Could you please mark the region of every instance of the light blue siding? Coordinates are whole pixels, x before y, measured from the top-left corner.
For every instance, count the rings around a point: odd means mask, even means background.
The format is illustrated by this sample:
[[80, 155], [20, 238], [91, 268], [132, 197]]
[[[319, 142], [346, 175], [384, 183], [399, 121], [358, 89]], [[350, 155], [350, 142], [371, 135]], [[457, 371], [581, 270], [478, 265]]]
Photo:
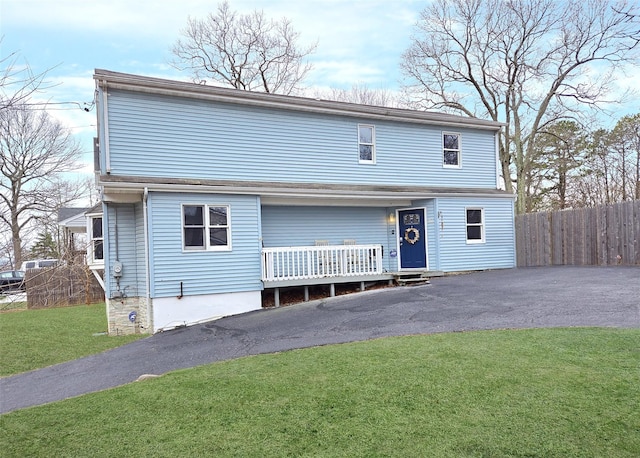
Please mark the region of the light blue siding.
[[120, 280], [120, 290], [128, 297], [138, 297], [146, 295], [146, 287], [143, 213], [142, 202], [133, 204], [120, 204], [110, 203], [106, 205], [107, 210], [105, 242], [108, 238], [108, 244], [105, 244], [106, 253], [105, 260], [108, 289], [107, 293], [110, 298], [118, 288], [117, 282], [113, 275], [113, 262], [117, 260], [121, 262], [123, 266], [122, 276]]
[[[413, 202], [412, 208], [426, 208], [426, 220], [428, 260], [430, 270], [459, 271], [515, 267], [515, 251], [513, 229], [513, 200], [506, 198], [439, 198]], [[382, 244], [384, 248], [384, 268], [388, 271], [398, 271], [397, 257], [391, 258], [389, 253], [397, 248], [397, 224], [389, 222], [389, 215], [394, 214], [396, 209], [359, 207], [305, 207], [263, 206], [262, 211], [263, 243], [265, 247], [308, 246], [314, 244], [315, 240], [326, 240], [333, 245], [342, 245], [345, 239], [355, 239], [358, 244]], [[484, 208], [485, 226], [485, 244], [467, 244], [466, 239], [466, 207]]]
[[[259, 199], [254, 196], [244, 196], [209, 194], [165, 193], [150, 192], [148, 200], [150, 233], [153, 235], [150, 241], [151, 261], [151, 297], [179, 296], [181, 281], [184, 295], [210, 294], [261, 290], [261, 252], [259, 238]], [[232, 251], [183, 251], [182, 239], [181, 204], [230, 205], [231, 239]]]
[[372, 244], [379, 244], [384, 246], [384, 267], [387, 271], [395, 269], [395, 264], [391, 267], [389, 254], [391, 249], [395, 249], [395, 240], [390, 236], [388, 215], [391, 210], [383, 208], [355, 207], [267, 206], [262, 207], [262, 232], [264, 247], [313, 246], [316, 240], [327, 240], [330, 245], [343, 245], [344, 241], [350, 239], [361, 245]]
[[[505, 198], [499, 199], [468, 198], [462, 199], [442, 198], [437, 201], [438, 211], [440, 212], [438, 238], [440, 254], [440, 269], [444, 271], [460, 271], [515, 267], [514, 221], [513, 200]], [[482, 208], [484, 212], [485, 243], [467, 244], [466, 239], [466, 207]]]
[[[191, 99], [120, 91], [111, 89], [108, 96], [110, 161], [112, 174], [151, 177], [320, 183], [399, 185], [490, 188], [496, 187], [495, 142], [493, 132], [473, 129], [456, 129], [405, 123], [370, 120], [365, 117], [334, 116], [202, 101]], [[357, 128], [358, 123], [373, 124], [376, 132], [376, 164], [359, 164]], [[460, 169], [442, 168], [442, 131], [460, 132], [462, 148]]]

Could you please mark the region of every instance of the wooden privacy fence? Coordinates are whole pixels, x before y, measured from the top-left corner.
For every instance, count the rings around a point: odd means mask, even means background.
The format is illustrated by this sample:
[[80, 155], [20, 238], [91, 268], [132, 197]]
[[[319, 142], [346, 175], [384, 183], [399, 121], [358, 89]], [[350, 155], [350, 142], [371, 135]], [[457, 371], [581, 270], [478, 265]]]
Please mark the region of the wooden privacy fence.
[[640, 265], [640, 200], [605, 206], [518, 215], [515, 221], [518, 266], [580, 265]]
[[86, 265], [73, 265], [69, 266], [61, 266], [43, 269], [32, 269], [27, 271], [25, 277], [27, 296], [27, 309], [46, 308], [82, 304], [89, 304], [104, 301], [104, 291], [93, 274]]

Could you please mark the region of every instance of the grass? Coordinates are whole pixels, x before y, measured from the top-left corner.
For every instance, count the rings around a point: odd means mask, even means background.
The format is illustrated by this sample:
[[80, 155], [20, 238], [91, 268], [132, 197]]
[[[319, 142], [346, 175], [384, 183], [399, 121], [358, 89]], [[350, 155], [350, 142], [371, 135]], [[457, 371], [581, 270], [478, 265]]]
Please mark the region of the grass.
[[0, 313], [0, 376], [5, 376], [40, 368], [107, 350], [140, 338], [140, 336], [111, 337], [106, 335], [107, 327], [105, 304], [87, 305], [60, 308], [33, 310], [23, 310], [4, 313]]
[[21, 410], [2, 416], [3, 430], [0, 447], [6, 457], [69, 456], [238, 456], [259, 457], [304, 456], [557, 457], [640, 457], [640, 329], [573, 328], [511, 331], [487, 331], [392, 338], [251, 357], [175, 372], [157, 378], [44, 406]]
[[0, 295], [0, 312], [15, 311], [22, 311], [27, 310], [27, 302], [23, 301], [7, 299], [7, 296]]

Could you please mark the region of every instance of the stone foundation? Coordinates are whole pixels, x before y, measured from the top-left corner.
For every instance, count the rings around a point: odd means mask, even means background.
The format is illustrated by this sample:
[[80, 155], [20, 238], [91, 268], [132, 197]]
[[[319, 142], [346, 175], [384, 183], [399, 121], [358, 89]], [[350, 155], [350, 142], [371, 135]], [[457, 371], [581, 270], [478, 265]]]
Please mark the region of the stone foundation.
[[152, 326], [150, 318], [148, 315], [148, 310], [146, 298], [142, 297], [130, 297], [132, 298], [108, 299], [107, 304], [108, 331], [109, 335], [151, 334], [152, 332]]

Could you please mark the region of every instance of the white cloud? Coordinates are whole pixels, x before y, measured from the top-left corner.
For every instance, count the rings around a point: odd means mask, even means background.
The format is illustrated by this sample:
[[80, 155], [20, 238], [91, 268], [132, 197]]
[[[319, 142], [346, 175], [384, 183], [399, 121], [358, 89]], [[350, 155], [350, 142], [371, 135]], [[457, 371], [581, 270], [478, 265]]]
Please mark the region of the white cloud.
[[130, 1], [126, 0], [57, 0], [53, 2], [49, 0], [3, 0], [3, 22], [27, 22], [32, 26], [48, 29], [63, 29], [69, 31], [123, 31], [135, 31], [142, 34], [150, 32], [165, 30], [168, 24], [176, 24], [188, 15], [184, 9], [190, 4], [198, 4], [203, 3], [186, 0], [178, 2], [164, 2], [160, 5], [157, 1], [143, 0]]
[[[87, 152], [92, 151], [92, 138], [96, 135], [95, 112], [87, 113], [80, 109], [93, 99], [94, 83], [92, 77], [94, 67], [164, 78], [189, 80], [188, 75], [178, 72], [167, 64], [170, 46], [179, 36], [179, 30], [186, 25], [188, 17], [202, 17], [216, 9], [218, 2], [207, 0], [185, 0], [160, 3], [154, 0], [2, 0], [2, 26], [18, 32], [11, 36], [11, 49], [21, 51], [25, 58], [36, 56], [30, 64], [42, 69], [61, 64], [52, 69], [47, 79], [52, 85], [40, 99], [60, 104], [48, 112], [73, 131]], [[357, 83], [392, 89], [388, 81], [389, 67], [397, 68], [397, 55], [404, 50], [415, 16], [416, 2], [405, 1], [390, 8], [386, 0], [322, 0], [301, 2], [297, 0], [230, 0], [231, 8], [244, 13], [263, 9], [266, 16], [275, 19], [287, 17], [300, 35], [300, 44], [305, 45], [318, 41], [318, 50], [311, 58], [314, 68], [307, 81], [309, 85], [348, 88]]]
[[[89, 59], [95, 62], [95, 67], [110, 68], [100, 63], [109, 60], [107, 54], [132, 56], [149, 66], [148, 53], [153, 48], [156, 64], [166, 64], [165, 59], [169, 57], [169, 47], [179, 36], [179, 32], [186, 24], [188, 16], [203, 17], [218, 6], [216, 1], [182, 0], [178, 2], [159, 2], [150, 0], [56, 0], [4, 0], [2, 22], [10, 25], [29, 24], [29, 29], [38, 29], [42, 34], [69, 35], [77, 37], [76, 49], [87, 48], [82, 60], [75, 58], [72, 63], [81, 63]], [[353, 68], [377, 68], [382, 79], [390, 66], [397, 67], [397, 60], [408, 44], [411, 27], [417, 18], [417, 13], [425, 2], [416, 0], [393, 4], [382, 0], [347, 1], [343, 0], [313, 0], [302, 2], [295, 0], [264, 1], [256, 0], [230, 0], [231, 8], [245, 13], [254, 10], [264, 10], [266, 16], [276, 19], [287, 16], [300, 34], [300, 42], [305, 45], [318, 41], [318, 48], [312, 59], [318, 68], [329, 67], [338, 61], [345, 61], [339, 80], [348, 75], [357, 75]], [[66, 49], [50, 49], [48, 53], [59, 54], [67, 63], [74, 50]], [[129, 59], [116, 63], [120, 68], [143, 68]], [[370, 74], [369, 70], [364, 70], [367, 80]], [[393, 59], [384, 56], [393, 54]]]
[[381, 81], [385, 79], [385, 74], [383, 70], [373, 65], [368, 66], [354, 61], [336, 61], [322, 60], [314, 63], [314, 68], [313, 72], [310, 76], [310, 83], [314, 86], [326, 86], [338, 88], [350, 88], [353, 84], [362, 83], [372, 87], [377, 87]]

